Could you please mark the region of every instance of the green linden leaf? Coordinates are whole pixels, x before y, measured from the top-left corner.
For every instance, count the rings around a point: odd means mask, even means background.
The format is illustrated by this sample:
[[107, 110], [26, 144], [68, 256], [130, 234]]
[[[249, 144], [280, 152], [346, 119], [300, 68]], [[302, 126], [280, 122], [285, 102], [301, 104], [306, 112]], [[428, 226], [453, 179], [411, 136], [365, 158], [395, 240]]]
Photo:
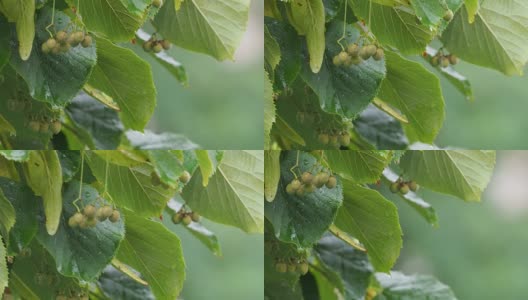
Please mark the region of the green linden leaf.
[[67, 107], [65, 111], [71, 121], [71, 125], [82, 140], [89, 148], [115, 150], [120, 144], [124, 129], [117, 112], [87, 95], [82, 93], [77, 95]]
[[403, 131], [401, 124], [395, 119], [371, 104], [363, 111], [361, 113], [358, 118], [353, 121], [355, 131], [378, 149], [406, 149], [408, 145], [408, 141]]
[[480, 201], [481, 194], [490, 181], [495, 164], [495, 151], [473, 150], [433, 150], [417, 151], [407, 151], [400, 161], [400, 166], [405, 173], [405, 175], [414, 180], [420, 185], [437, 192], [449, 194], [467, 201]]
[[377, 191], [357, 185], [347, 180], [343, 180], [343, 191], [344, 197], [343, 206], [339, 209], [335, 224], [338, 228], [356, 238], [364, 245], [368, 252], [369, 257], [372, 264], [377, 271], [389, 272], [399, 256], [402, 245], [402, 233], [399, 222], [397, 207], [391, 202], [386, 199]]
[[135, 269], [143, 275], [157, 299], [176, 299], [182, 290], [185, 277], [185, 264], [180, 239], [168, 230], [163, 224], [137, 216], [137, 213], [125, 212], [126, 222], [126, 235], [120, 247], [116, 258]]
[[[154, 186], [151, 179], [152, 167], [145, 163], [127, 167], [108, 163], [98, 155], [90, 152], [87, 153], [88, 165], [99, 182], [103, 184], [107, 181], [107, 190], [109, 199], [120, 207], [127, 208], [139, 215], [147, 217], [152, 216], [160, 216], [167, 202], [175, 192], [173, 188], [165, 189], [160, 185]], [[108, 170], [105, 169], [108, 165]]]
[[215, 173], [218, 165], [218, 161], [216, 159], [216, 151], [200, 150], [195, 150], [195, 153], [198, 164], [199, 164], [202, 177], [202, 181], [204, 188], [208, 185], [210, 177]]
[[318, 73], [322, 65], [325, 52], [325, 9], [322, 0], [291, 0], [290, 5], [289, 16], [291, 24], [296, 28], [298, 33], [306, 36], [306, 43], [310, 58], [310, 68], [313, 73]]
[[178, 46], [189, 50], [207, 54], [213, 56], [218, 60], [233, 59], [235, 51], [239, 44], [246, 29], [248, 18], [250, 0], [218, 0], [213, 2], [205, 0], [190, 0], [182, 1], [179, 11], [174, 9], [174, 0], [168, 0], [160, 9], [154, 20], [154, 25], [162, 36]]
[[188, 206], [205, 217], [216, 222], [237, 227], [249, 233], [263, 232], [263, 210], [264, 160], [263, 151], [226, 151], [223, 158], [214, 175], [210, 177], [207, 187], [203, 186], [201, 170], [195, 170], [190, 182], [183, 188], [182, 197]]
[[385, 52], [387, 63], [387, 75], [382, 84], [378, 97], [385, 102], [393, 106], [402, 112], [407, 118], [409, 123], [403, 125], [406, 134], [410, 141], [418, 141], [426, 143], [432, 143], [435, 139], [441, 128], [445, 117], [444, 106], [444, 102], [439, 79], [420, 64], [409, 60], [394, 52], [390, 51]]
[[395, 47], [404, 54], [420, 54], [436, 35], [436, 30], [430, 30], [429, 26], [417, 24], [416, 16], [410, 8], [403, 6], [389, 6], [378, 3], [380, 1], [368, 0], [352, 0], [348, 2], [357, 16], [366, 22], [370, 22], [369, 27], [380, 43]]
[[270, 144], [270, 135], [273, 124], [275, 121], [276, 112], [274, 100], [272, 83], [270, 81], [267, 71], [265, 71], [264, 86], [264, 139], [265, 137], [264, 148], [269, 150]]
[[480, 7], [479, 0], [464, 0], [464, 3], [466, 8], [468, 12], [468, 21], [470, 24], [474, 22], [476, 14], [477, 14]]
[[379, 179], [383, 171], [391, 161], [391, 152], [386, 151], [359, 150], [355, 151], [326, 150], [324, 153], [329, 166], [332, 171], [337, 173], [342, 177], [357, 183], [374, 183]]
[[266, 25], [264, 35], [265, 33], [264, 39], [265, 45], [264, 49], [265, 51], [264, 55], [265, 63], [265, 68], [267, 72], [272, 73], [281, 60], [281, 53], [280, 46], [274, 38], [269, 31], [268, 27]]
[[8, 247], [8, 251], [11, 255], [20, 253], [23, 249], [27, 248], [36, 234], [38, 229], [38, 225], [36, 216], [38, 215], [38, 206], [34, 204], [41, 200], [33, 194], [30, 188], [26, 186], [6, 178], [0, 178], [0, 188], [5, 196], [10, 202], [16, 214], [16, 222], [9, 232]]
[[274, 202], [265, 202], [265, 213], [266, 219], [270, 221], [273, 226], [276, 235], [279, 240], [290, 243], [294, 243], [300, 247], [309, 247], [319, 240], [332, 223], [343, 200], [340, 177], [336, 188], [330, 189], [324, 186], [311, 193], [306, 193], [302, 196], [292, 195], [287, 194], [286, 186], [295, 178], [290, 170], [296, 163], [298, 154], [299, 162], [298, 168], [293, 169], [297, 176], [306, 171], [310, 171], [315, 175], [323, 168], [318, 165], [315, 157], [305, 152], [299, 151], [283, 151], [281, 158], [281, 176]]
[[128, 128], [136, 130], [143, 130], [153, 113], [156, 105], [156, 91], [153, 80], [150, 65], [136, 55], [133, 51], [117, 46], [109, 41], [101, 38], [95, 38], [98, 44], [97, 51], [98, 60], [91, 75], [88, 83], [96, 89], [110, 96], [119, 106], [120, 110], [119, 114], [124, 125]]
[[26, 61], [30, 55], [33, 47], [33, 41], [35, 37], [35, 0], [2, 0], [0, 3], [0, 9], [7, 17], [10, 22], [16, 22], [16, 29], [18, 40], [19, 55], [21, 60]]
[[147, 10], [152, 1], [150, 0], [86, 0], [82, 1], [70, 0], [66, 0], [71, 6], [75, 6], [79, 5], [77, 9], [82, 17], [83, 23], [87, 26], [88, 30], [99, 33], [113, 41], [127, 41], [132, 39], [135, 33], [143, 24], [147, 16]]
[[[343, 66], [335, 66], [332, 61], [334, 56], [343, 50], [336, 41], [339, 40], [343, 33], [343, 22], [338, 19], [328, 24], [326, 35], [326, 43], [327, 53], [324, 59], [323, 64], [319, 73], [315, 74], [309, 71], [305, 63], [301, 75], [306, 82], [314, 91], [319, 97], [321, 107], [325, 112], [342, 114], [348, 117], [354, 117], [366, 107], [375, 96], [379, 89], [386, 72], [384, 61], [376, 61], [372, 58], [355, 65], [354, 64], [349, 67]], [[346, 25], [345, 37], [340, 43], [345, 47], [349, 44], [357, 42], [360, 35], [359, 30], [352, 25]]]
[[163, 183], [168, 184], [171, 188], [176, 188], [178, 185], [179, 176], [183, 173], [184, 169], [178, 158], [172, 153], [168, 150], [148, 150], [147, 154], [153, 166], [155, 171]]
[[270, 202], [274, 200], [276, 195], [280, 179], [280, 158], [281, 150], [268, 150], [264, 152], [264, 162], [265, 165], [264, 170], [265, 174], [264, 185], [264, 189], [265, 199]]
[[0, 233], [2, 236], [7, 237], [11, 229], [15, 225], [16, 214], [13, 206], [4, 193], [0, 187]]
[[416, 275], [408, 276], [398, 272], [391, 272], [390, 274], [376, 273], [376, 278], [382, 288], [381, 295], [384, 299], [432, 299], [453, 300], [457, 299], [451, 289], [446, 285], [442, 283], [432, 276], [424, 275]]
[[56, 150], [60, 161], [63, 177], [63, 182], [69, 182], [75, 177], [78, 172], [80, 168], [81, 158], [80, 151]]
[[[55, 106], [64, 107], [81, 89], [88, 79], [96, 62], [96, 52], [94, 43], [90, 47], [84, 48], [81, 46], [72, 47], [69, 51], [63, 53], [55, 54], [50, 53], [46, 54], [41, 51], [41, 44], [51, 37], [45, 27], [51, 22], [52, 10], [48, 8], [42, 8], [38, 13], [35, 25], [37, 29], [36, 36], [31, 54], [27, 60], [22, 60], [19, 56], [13, 55], [11, 58], [11, 64], [18, 74], [23, 77], [29, 88], [30, 95], [37, 100], [45, 102]], [[55, 27], [56, 31], [63, 30], [67, 30], [70, 20], [67, 15], [59, 11], [55, 11]]]
[[345, 299], [363, 299], [373, 273], [373, 269], [368, 260], [367, 254], [358, 250], [353, 248], [345, 242], [330, 234], [326, 234], [315, 246], [314, 249], [323, 264], [338, 274], [342, 278], [346, 295]]
[[98, 280], [97, 284], [107, 298], [112, 299], [142, 300], [156, 300], [149, 287], [137, 282], [129, 277], [129, 276], [121, 272], [113, 267], [109, 266], [103, 272]]
[[[96, 226], [91, 228], [84, 228], [77, 227], [73, 228], [68, 225], [68, 220], [78, 209], [72, 204], [79, 196], [79, 181], [72, 181], [66, 188], [64, 192], [64, 213], [57, 233], [53, 236], [48, 236], [42, 225], [37, 236], [38, 241], [43, 245], [54, 259], [57, 265], [57, 270], [62, 274], [69, 277], [75, 277], [82, 280], [89, 281], [94, 281], [111, 261], [116, 253], [120, 243], [125, 236], [124, 223], [122, 219], [115, 223], [113, 223], [108, 220], [98, 222]], [[81, 194], [82, 200], [77, 202], [78, 207], [83, 207], [90, 204], [99, 207], [97, 203], [99, 195], [97, 191], [91, 186], [83, 184]]]
[[57, 232], [61, 218], [62, 208], [62, 186], [63, 182], [61, 165], [56, 151], [31, 151], [30, 158], [24, 165], [27, 182], [36, 195], [42, 197], [44, 205], [44, 211], [46, 218], [46, 230], [49, 235], [53, 235]]
[[505, 0], [501, 1], [484, 1], [475, 16], [473, 24], [468, 23], [469, 14], [467, 6], [461, 8], [442, 35], [441, 39], [447, 48], [465, 61], [478, 65], [498, 70], [507, 75], [522, 75], [524, 66], [528, 60], [528, 6], [525, 2], [517, 0]]
[[419, 18], [421, 23], [430, 27], [433, 28], [439, 24], [442, 20], [447, 10], [447, 5], [445, 0], [436, 1], [422, 0], [410, 0], [412, 7], [413, 7], [417, 17]]

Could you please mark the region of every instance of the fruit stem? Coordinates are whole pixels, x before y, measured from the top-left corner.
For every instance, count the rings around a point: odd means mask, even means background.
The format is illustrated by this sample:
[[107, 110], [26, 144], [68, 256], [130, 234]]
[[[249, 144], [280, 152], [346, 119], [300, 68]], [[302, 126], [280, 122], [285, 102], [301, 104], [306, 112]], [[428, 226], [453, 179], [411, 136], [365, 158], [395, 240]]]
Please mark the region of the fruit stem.
[[55, 0], [53, 0], [52, 11], [51, 23], [45, 28], [48, 33], [49, 33], [50, 37], [53, 37], [53, 35], [51, 31], [50, 32], [49, 28], [54, 25], [55, 13]]
[[296, 163], [291, 169], [290, 167], [290, 172], [293, 174], [295, 179], [297, 179], [297, 174], [293, 171], [297, 166], [298, 168], [299, 158], [299, 151], [297, 151], [296, 162]]
[[105, 182], [104, 186], [103, 197], [107, 195], [108, 178], [108, 160], [108, 152], [104, 153], [106, 154], [105, 173]]
[[341, 42], [345, 37], [346, 33], [346, 28], [347, 10], [347, 6], [348, 0], [345, 0], [344, 16], [343, 25], [343, 30], [342, 35], [337, 41], [343, 52], [345, 49]]
[[80, 200], [81, 200], [82, 190], [83, 183], [84, 167], [84, 150], [81, 150], [81, 165], [80, 182], [79, 193], [77, 199], [75, 199], [72, 203], [76, 208], [78, 212], [80, 212], [80, 208], [78, 207], [76, 203]]

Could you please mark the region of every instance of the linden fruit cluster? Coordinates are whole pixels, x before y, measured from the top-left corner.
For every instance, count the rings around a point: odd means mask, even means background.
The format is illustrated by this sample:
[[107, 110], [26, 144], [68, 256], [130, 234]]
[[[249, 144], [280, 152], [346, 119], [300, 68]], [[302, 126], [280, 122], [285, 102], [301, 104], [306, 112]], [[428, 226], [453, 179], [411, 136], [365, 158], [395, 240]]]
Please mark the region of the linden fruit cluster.
[[276, 262], [275, 267], [276, 271], [280, 273], [300, 273], [301, 275], [305, 275], [309, 270], [309, 264], [303, 259], [300, 260], [292, 258], [291, 259], [284, 261], [280, 261]]
[[56, 119], [40, 118], [32, 117], [30, 121], [28, 122], [27, 127], [32, 131], [36, 133], [42, 133], [47, 134], [51, 132], [53, 134], [57, 134], [61, 132], [62, 126], [60, 120]]
[[392, 193], [397, 193], [406, 194], [410, 191], [416, 192], [419, 188], [419, 185], [414, 181], [413, 180], [409, 181], [403, 181], [400, 177], [398, 180], [390, 185], [390, 189]]
[[143, 48], [146, 52], [150, 52], [159, 53], [163, 50], [169, 50], [171, 46], [170, 42], [168, 40], [164, 39], [158, 40], [153, 37], [152, 36], [149, 40], [143, 43]]
[[439, 51], [437, 54], [432, 57], [430, 61], [433, 66], [440, 66], [444, 68], [448, 67], [450, 65], [456, 65], [459, 61], [458, 57], [456, 55], [452, 54], [445, 55], [443, 54]]
[[297, 178], [293, 179], [286, 187], [287, 194], [292, 195], [296, 195], [300, 197], [304, 196], [307, 193], [312, 193], [317, 189], [325, 186], [329, 189], [335, 188], [337, 184], [337, 180], [336, 177], [324, 171], [320, 171], [315, 177], [311, 172], [304, 172], [301, 176], [300, 180]]
[[186, 226], [190, 225], [193, 222], [199, 222], [201, 218], [201, 217], [197, 212], [193, 212], [187, 211], [183, 208], [182, 209], [172, 216], [172, 221], [174, 224], [178, 224], [182, 223]]
[[93, 41], [90, 35], [82, 31], [75, 31], [68, 33], [67, 31], [61, 30], [56, 33], [54, 37], [51, 37], [43, 43], [42, 42], [41, 48], [42, 52], [46, 54], [57, 54], [64, 53], [68, 52], [71, 48], [80, 45], [84, 48], [90, 47]]
[[342, 51], [333, 57], [333, 64], [336, 66], [343, 66], [348, 67], [352, 65], [356, 65], [360, 64], [363, 60], [367, 60], [372, 57], [376, 61], [381, 61], [384, 57], [384, 49], [380, 48], [374, 44], [365, 44], [360, 47], [357, 43], [353, 43], [347, 46], [346, 51]]
[[120, 220], [120, 212], [116, 210], [110, 205], [105, 205], [98, 208], [90, 204], [83, 208], [82, 212], [77, 212], [68, 219], [68, 225], [72, 228], [78, 227], [82, 229], [91, 228], [95, 227], [98, 222], [102, 222], [108, 219], [110, 222], [115, 223]]
[[340, 132], [336, 130], [321, 130], [318, 135], [318, 139], [321, 144], [326, 145], [330, 145], [336, 148], [338, 148], [341, 146], [349, 146], [351, 141], [351, 137], [348, 131], [344, 130]]

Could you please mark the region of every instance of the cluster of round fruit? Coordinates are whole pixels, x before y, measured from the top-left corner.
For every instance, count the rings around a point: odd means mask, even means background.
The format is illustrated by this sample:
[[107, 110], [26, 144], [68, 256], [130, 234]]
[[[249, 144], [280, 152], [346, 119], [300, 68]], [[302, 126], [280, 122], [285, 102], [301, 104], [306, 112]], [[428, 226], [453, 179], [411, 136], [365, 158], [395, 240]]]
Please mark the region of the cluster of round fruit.
[[321, 188], [325, 186], [330, 189], [335, 188], [337, 184], [337, 180], [335, 176], [331, 175], [327, 172], [321, 171], [317, 175], [313, 176], [312, 172], [304, 172], [301, 176], [301, 180], [296, 178], [291, 181], [286, 187], [286, 192], [290, 195], [294, 194], [300, 197], [304, 196], [306, 192], [307, 193], [313, 193], [317, 188]]
[[32, 118], [28, 123], [27, 125], [30, 130], [34, 132], [42, 133], [46, 134], [49, 133], [57, 134], [61, 131], [62, 127], [62, 126], [61, 122], [57, 119], [44, 119]]
[[301, 275], [305, 275], [309, 270], [309, 265], [304, 259], [300, 260], [292, 258], [286, 261], [280, 261], [276, 262], [275, 267], [276, 271], [280, 273], [287, 273], [285, 272], [294, 273], [300, 273]]
[[170, 42], [166, 39], [158, 40], [152, 37], [149, 40], [143, 43], [143, 49], [147, 52], [151, 52], [158, 53], [162, 51], [163, 50], [169, 50], [171, 46]]
[[418, 184], [414, 181], [404, 181], [399, 178], [398, 180], [390, 185], [390, 189], [392, 193], [397, 193], [406, 194], [410, 191], [416, 192], [419, 188]]
[[63, 30], [56, 32], [55, 36], [50, 38], [44, 42], [41, 46], [42, 52], [46, 54], [50, 53], [55, 54], [64, 53], [69, 51], [71, 47], [77, 47], [79, 44], [84, 48], [90, 47], [92, 44], [92, 37], [88, 34], [82, 31], [76, 31], [69, 33]]
[[341, 146], [346, 146], [350, 145], [351, 139], [350, 135], [348, 131], [343, 131], [339, 132], [335, 130], [330, 130], [329, 132], [327, 131], [323, 131], [319, 132], [318, 137], [319, 142], [324, 145], [328, 145], [329, 144], [334, 147], [339, 148]]
[[431, 57], [430, 63], [434, 66], [439, 66], [439, 65], [444, 68], [448, 67], [450, 65], [456, 65], [459, 61], [458, 57], [456, 55], [452, 54], [445, 55], [438, 52], [435, 56]]
[[342, 51], [333, 57], [333, 64], [337, 66], [343, 66], [348, 67], [352, 65], [356, 65], [360, 64], [363, 60], [367, 60], [372, 57], [374, 60], [379, 61], [384, 58], [384, 49], [380, 48], [374, 44], [369, 44], [360, 46], [356, 43], [351, 43], [353, 44], [348, 45], [346, 51]]
[[183, 208], [175, 214], [173, 215], [172, 220], [174, 224], [178, 224], [182, 223], [186, 226], [188, 226], [192, 221], [195, 222], [199, 222], [201, 217], [200, 216], [197, 212], [188, 212]]
[[[152, 171], [151, 176], [151, 181], [152, 185], [157, 186], [161, 185], [164, 189], [169, 189], [170, 187], [169, 185], [162, 181], [156, 171]], [[183, 183], [184, 184], [188, 183], [191, 177], [190, 173], [186, 171], [184, 171], [179, 177], [179, 181]]]
[[108, 219], [110, 222], [115, 223], [120, 220], [120, 213], [111, 206], [109, 205], [105, 205], [98, 208], [91, 204], [83, 207], [82, 213], [78, 212], [71, 216], [68, 221], [68, 225], [73, 228], [78, 227], [82, 229], [96, 226], [98, 222], [102, 222]]

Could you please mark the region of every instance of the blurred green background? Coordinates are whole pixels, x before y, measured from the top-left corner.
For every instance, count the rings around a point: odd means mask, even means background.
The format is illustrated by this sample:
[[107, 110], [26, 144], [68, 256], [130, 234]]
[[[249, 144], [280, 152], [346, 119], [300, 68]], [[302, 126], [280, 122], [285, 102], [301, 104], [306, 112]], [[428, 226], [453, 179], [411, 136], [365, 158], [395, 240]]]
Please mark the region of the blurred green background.
[[263, 284], [264, 280], [263, 241], [263, 234], [247, 234], [239, 229], [222, 225], [203, 219], [202, 224], [215, 233], [221, 245], [223, 256], [219, 257], [213, 255], [211, 251], [207, 248], [180, 225], [175, 225], [170, 222], [170, 217], [166, 216], [164, 220], [165, 225], [179, 236], [181, 240], [186, 264], [186, 279], [180, 299], [188, 300], [203, 299], [226, 300], [237, 300], [262, 299], [264, 293]]
[[229, 61], [219, 62], [206, 55], [190, 52], [177, 47], [172, 47], [169, 54], [185, 66], [189, 80], [189, 87], [184, 87], [174, 79], [172, 75], [153, 59], [144, 53], [140, 47], [134, 47], [136, 53], [151, 63], [155, 82], [158, 94], [158, 102], [154, 116], [148, 128], [156, 132], [171, 132], [183, 134], [196, 143], [206, 149], [263, 149], [263, 92], [264, 88], [263, 57], [263, 1], [252, 1], [248, 29], [235, 56], [235, 61]]
[[418, 273], [431, 274], [452, 287], [458, 299], [471, 300], [526, 299], [528, 271], [528, 184], [528, 151], [500, 151], [497, 157], [497, 163], [493, 177], [482, 198], [482, 203], [466, 203], [458, 199], [423, 190], [418, 193], [435, 207], [438, 215], [440, 227], [436, 229], [430, 226], [411, 208], [393, 195], [387, 195], [398, 205], [404, 238], [403, 248], [397, 264], [394, 269], [410, 274]]
[[437, 139], [436, 144], [443, 147], [453, 146], [471, 149], [528, 149], [528, 139], [522, 138], [528, 130], [528, 119], [526, 115], [528, 111], [528, 76], [509, 77], [497, 71], [462, 62], [454, 68], [468, 78], [472, 85], [475, 98], [475, 102], [470, 102], [445, 79], [441, 78], [446, 107], [446, 119], [442, 129]]

